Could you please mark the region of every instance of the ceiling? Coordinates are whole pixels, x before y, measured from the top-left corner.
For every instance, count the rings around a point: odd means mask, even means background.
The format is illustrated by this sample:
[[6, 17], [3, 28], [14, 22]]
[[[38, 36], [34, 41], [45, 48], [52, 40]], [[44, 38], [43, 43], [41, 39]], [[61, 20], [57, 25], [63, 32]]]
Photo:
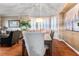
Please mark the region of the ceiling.
[[51, 16], [55, 15], [60, 12], [64, 5], [64, 3], [0, 3], [0, 15], [3, 16]]

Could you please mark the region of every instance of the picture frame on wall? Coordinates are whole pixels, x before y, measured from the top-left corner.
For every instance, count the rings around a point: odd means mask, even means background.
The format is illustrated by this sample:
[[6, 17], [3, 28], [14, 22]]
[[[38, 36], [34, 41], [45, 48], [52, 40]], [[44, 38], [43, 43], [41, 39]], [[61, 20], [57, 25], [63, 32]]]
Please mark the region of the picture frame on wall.
[[18, 28], [19, 26], [20, 21], [18, 20], [8, 20], [8, 24], [9, 28]]

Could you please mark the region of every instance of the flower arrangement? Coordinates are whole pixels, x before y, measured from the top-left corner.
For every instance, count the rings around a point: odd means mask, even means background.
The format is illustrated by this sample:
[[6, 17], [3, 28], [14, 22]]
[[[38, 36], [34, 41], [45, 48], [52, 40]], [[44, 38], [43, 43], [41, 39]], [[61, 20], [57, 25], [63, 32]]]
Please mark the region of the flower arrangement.
[[23, 20], [21, 21], [20, 22], [20, 27], [22, 30], [26, 30], [31, 27], [30, 20]]

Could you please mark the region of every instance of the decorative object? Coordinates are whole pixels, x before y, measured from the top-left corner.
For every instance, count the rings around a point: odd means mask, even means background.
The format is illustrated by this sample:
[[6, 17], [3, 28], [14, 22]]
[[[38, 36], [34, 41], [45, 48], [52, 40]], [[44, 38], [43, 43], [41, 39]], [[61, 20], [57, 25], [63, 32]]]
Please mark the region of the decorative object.
[[29, 30], [27, 29], [31, 27], [30, 20], [24, 20], [20, 22], [20, 28], [23, 30]]
[[39, 29], [39, 24], [40, 26], [40, 31], [41, 29], [41, 23], [43, 23], [43, 19], [41, 18], [36, 18], [36, 29]]

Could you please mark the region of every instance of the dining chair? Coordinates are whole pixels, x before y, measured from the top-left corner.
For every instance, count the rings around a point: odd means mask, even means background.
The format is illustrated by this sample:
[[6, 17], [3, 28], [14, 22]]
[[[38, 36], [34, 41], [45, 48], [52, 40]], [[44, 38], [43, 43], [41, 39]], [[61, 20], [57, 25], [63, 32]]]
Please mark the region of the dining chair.
[[7, 32], [9, 33], [9, 36], [6, 38], [1, 38], [0, 41], [1, 44], [6, 44], [7, 46], [11, 46], [17, 43], [19, 43], [21, 32], [22, 31], [11, 31]]
[[13, 34], [13, 38], [12, 36], [13, 40], [12, 38], [12, 44], [19, 43], [19, 41], [21, 37], [22, 32], [17, 30], [18, 31], [14, 31]]
[[29, 56], [43, 56], [45, 53], [45, 49], [46, 51], [44, 44], [44, 33], [38, 32], [25, 32], [27, 31], [23, 32], [23, 36], [25, 43], [26, 48]]
[[51, 30], [50, 36], [52, 40], [51, 41], [51, 49], [50, 47], [51, 54], [52, 56], [54, 49], [54, 42], [53, 44], [54, 40], [53, 41], [55, 32]]
[[1, 35], [1, 31], [0, 29], [0, 33]]
[[54, 34], [55, 33], [51, 30], [50, 36], [53, 41]]
[[7, 38], [1, 38], [1, 44], [6, 44], [7, 46], [11, 46], [12, 44], [12, 42], [13, 32], [12, 30]]

